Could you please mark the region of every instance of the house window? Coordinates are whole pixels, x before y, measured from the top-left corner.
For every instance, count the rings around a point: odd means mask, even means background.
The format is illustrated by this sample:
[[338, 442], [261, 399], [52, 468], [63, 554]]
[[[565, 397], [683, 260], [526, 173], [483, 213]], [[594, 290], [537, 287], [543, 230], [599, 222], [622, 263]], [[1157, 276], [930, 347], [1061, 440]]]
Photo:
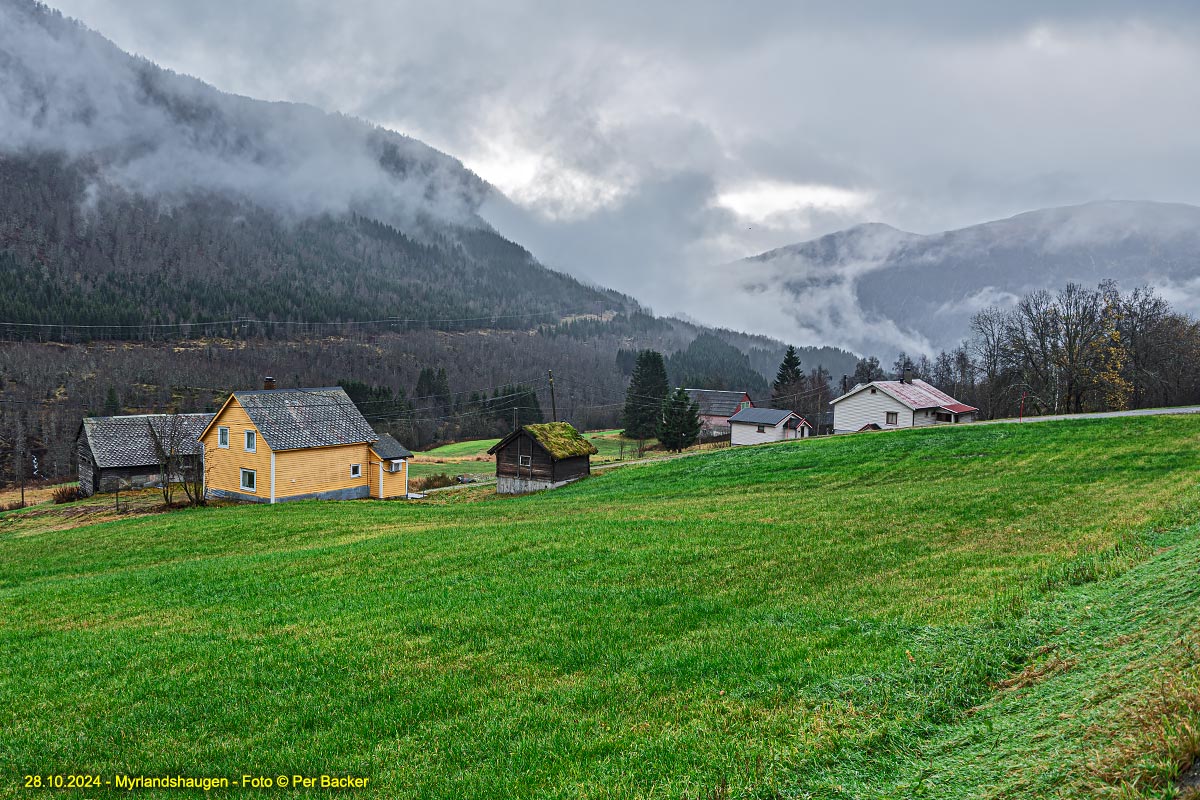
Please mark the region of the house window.
[[394, 473], [402, 471], [403, 460], [398, 459], [390, 461], [389, 471]]
[[244, 448], [246, 452], [256, 452], [256, 432], [252, 430], [245, 430], [245, 446]]
[[870, 389], [870, 393], [873, 394], [877, 394], [875, 386]]
[[750, 407], [751, 403], [748, 401], [744, 401], [740, 403], [740, 409], [745, 409]]
[[898, 412], [886, 412], [886, 425], [898, 425]]
[[520, 455], [519, 458], [519, 465], [523, 467], [528, 467], [532, 465], [532, 457], [527, 455]]
[[937, 422], [951, 422], [952, 418], [951, 414], [942, 412], [937, 412], [935, 415]]
[[350, 474], [352, 478], [356, 478], [361, 477], [361, 464], [352, 464], [350, 467]]
[[758, 425], [757, 428], [757, 433], [765, 433], [765, 429], [764, 425]]
[[254, 470], [246, 469], [241, 469], [241, 489], [247, 491], [252, 492], [256, 492], [256, 473]]
[[229, 445], [229, 427], [218, 427], [218, 447], [221, 448], [228, 449]]

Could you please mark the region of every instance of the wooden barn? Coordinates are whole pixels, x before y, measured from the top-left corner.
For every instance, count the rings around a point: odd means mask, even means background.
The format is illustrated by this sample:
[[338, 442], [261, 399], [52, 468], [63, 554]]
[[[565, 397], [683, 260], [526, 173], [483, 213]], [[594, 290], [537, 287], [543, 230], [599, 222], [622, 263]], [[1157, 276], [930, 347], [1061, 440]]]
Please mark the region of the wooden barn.
[[[80, 495], [86, 496], [128, 488], [141, 488], [160, 485], [161, 475], [155, 436], [176, 425], [181, 442], [185, 470], [196, 469], [201, 461], [200, 433], [212, 418], [212, 414], [145, 414], [103, 417], [87, 417], [82, 420], [76, 436], [77, 469]], [[182, 480], [183, 476], [172, 476], [172, 480]]]
[[509, 434], [487, 452], [496, 456], [497, 492], [501, 494], [517, 494], [556, 488], [590, 474], [590, 456], [597, 453], [597, 449], [567, 422], [526, 425]]

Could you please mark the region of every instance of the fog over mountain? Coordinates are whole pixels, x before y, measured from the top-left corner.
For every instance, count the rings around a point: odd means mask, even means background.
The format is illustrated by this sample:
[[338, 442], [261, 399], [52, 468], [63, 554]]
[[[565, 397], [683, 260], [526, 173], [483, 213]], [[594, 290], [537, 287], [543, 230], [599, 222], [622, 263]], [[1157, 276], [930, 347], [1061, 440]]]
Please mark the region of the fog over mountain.
[[0, 152], [54, 152], [85, 159], [96, 168], [93, 195], [103, 184], [167, 199], [205, 192], [232, 194], [285, 214], [303, 216], [354, 211], [407, 227], [424, 215], [459, 222], [470, 221], [489, 187], [456, 160], [418, 141], [343, 115], [326, 113], [303, 104], [263, 102], [221, 92], [198, 80], [173, 73], [122, 51], [106, 39], [78, 23], [28, 0], [5, 0], [0, 3]]
[[806, 335], [832, 345], [888, 356], [901, 349], [925, 353], [953, 345], [966, 335], [971, 317], [983, 307], [1012, 305], [1021, 294], [1040, 288], [1056, 289], [1071, 281], [1091, 286], [1110, 277], [1127, 289], [1150, 283], [1180, 310], [1200, 314], [1200, 208], [1182, 204], [1108, 201], [1028, 212], [1009, 218], [933, 235], [907, 233], [882, 224], [866, 224], [736, 262], [727, 268], [740, 292], [784, 309]]

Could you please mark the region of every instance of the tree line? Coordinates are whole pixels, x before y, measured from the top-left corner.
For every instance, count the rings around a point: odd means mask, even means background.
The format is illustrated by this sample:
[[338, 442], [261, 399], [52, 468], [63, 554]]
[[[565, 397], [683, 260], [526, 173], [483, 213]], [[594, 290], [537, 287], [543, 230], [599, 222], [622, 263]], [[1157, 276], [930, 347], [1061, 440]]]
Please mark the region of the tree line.
[[[972, 318], [969, 336], [957, 347], [932, 357], [900, 354], [891, 368], [898, 375], [907, 366], [918, 376], [962, 401], [978, 407], [983, 418], [1120, 410], [1200, 403], [1200, 322], [1177, 310], [1151, 286], [1122, 292], [1114, 281], [1104, 281], [1094, 288], [1071, 282], [1057, 291], [1039, 290], [1025, 294], [1008, 307], [995, 306], [983, 309]], [[850, 384], [883, 376], [878, 360], [862, 359]]]

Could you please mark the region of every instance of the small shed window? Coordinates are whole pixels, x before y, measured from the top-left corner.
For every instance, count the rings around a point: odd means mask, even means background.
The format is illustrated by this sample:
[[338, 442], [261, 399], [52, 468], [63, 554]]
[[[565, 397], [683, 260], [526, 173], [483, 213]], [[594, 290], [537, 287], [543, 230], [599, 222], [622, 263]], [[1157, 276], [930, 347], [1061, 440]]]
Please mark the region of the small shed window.
[[351, 477], [356, 478], [361, 477], [361, 464], [351, 464], [350, 467], [350, 473]]
[[886, 412], [886, 424], [891, 425], [898, 425], [898, 412]]
[[395, 459], [390, 461], [389, 466], [389, 471], [394, 473], [402, 471], [403, 467], [403, 460], [399, 459]]
[[757, 432], [760, 433], [765, 433], [765, 426], [763, 425], [758, 425], [757, 428]]
[[218, 427], [218, 447], [221, 448], [228, 449], [229, 445], [229, 427]]
[[876, 388], [875, 387], [871, 387], [870, 389], [870, 393], [872, 394], [876, 394], [877, 392]]
[[256, 431], [250, 430], [245, 430], [245, 446], [244, 448], [246, 452], [256, 452]]
[[520, 455], [519, 458], [519, 465], [524, 467], [528, 467], [532, 465], [532, 457], [528, 455]]
[[256, 473], [254, 470], [246, 469], [241, 469], [241, 489], [246, 491], [255, 492], [256, 490]]
[[937, 412], [935, 415], [937, 421], [942, 422], [951, 422], [952, 418], [951, 414], [943, 412]]

